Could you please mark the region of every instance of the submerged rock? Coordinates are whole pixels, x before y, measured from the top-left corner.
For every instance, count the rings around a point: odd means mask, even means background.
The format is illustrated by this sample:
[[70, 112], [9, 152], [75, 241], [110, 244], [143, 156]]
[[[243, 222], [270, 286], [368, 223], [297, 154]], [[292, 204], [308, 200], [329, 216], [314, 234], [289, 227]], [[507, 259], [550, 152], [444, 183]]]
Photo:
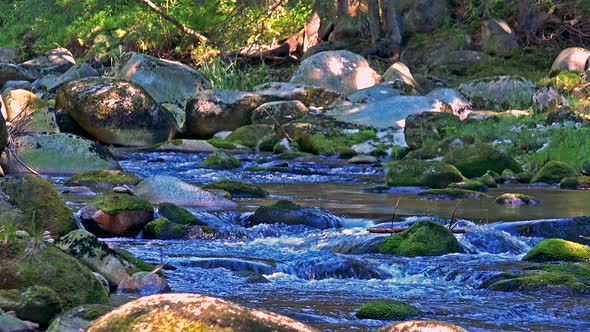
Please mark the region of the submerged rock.
[[428, 200], [446, 200], [469, 199], [482, 199], [489, 198], [490, 196], [477, 191], [457, 188], [448, 188], [444, 189], [434, 189], [421, 192], [417, 196], [422, 197]]
[[392, 324], [378, 329], [378, 332], [434, 332], [432, 331], [441, 332], [468, 332], [467, 330], [459, 326], [448, 323], [433, 320], [423, 321], [413, 320]]
[[415, 222], [409, 229], [402, 232], [386, 238], [379, 247], [379, 251], [383, 253], [412, 257], [417, 256], [438, 256], [453, 253], [460, 253], [464, 251], [450, 229], [440, 224], [426, 220]]
[[[37, 171], [43, 174], [70, 174], [98, 170], [103, 170], [108, 169], [112, 170], [121, 168], [114, 156], [104, 147], [86, 139], [71, 134], [57, 133], [43, 134], [45, 133], [30, 133], [25, 135], [16, 137], [15, 141], [15, 145], [18, 157], [27, 165]], [[29, 173], [28, 169], [22, 166], [12, 155], [8, 154], [4, 151], [0, 163], [5, 171], [12, 173]]]
[[256, 211], [245, 220], [245, 226], [250, 227], [261, 224], [270, 224], [283, 223], [289, 225], [305, 225], [313, 228], [322, 229], [328, 229], [342, 226], [338, 222], [327, 215], [316, 209], [306, 208], [300, 206], [287, 200], [280, 200], [268, 206], [259, 207]]
[[318, 86], [343, 93], [345, 95], [364, 88], [370, 87], [380, 82], [381, 78], [378, 73], [372, 69], [366, 59], [359, 55], [348, 51], [340, 50], [342, 51], [326, 51], [315, 54], [304, 60], [294, 72], [290, 82], [295, 83]]
[[50, 182], [42, 178], [31, 175], [22, 175], [3, 178], [0, 179], [0, 225], [13, 224], [16, 228], [30, 232], [34, 231], [38, 232], [47, 230], [54, 235], [63, 235], [76, 228], [74, 216], [72, 212]]
[[356, 313], [356, 317], [360, 319], [392, 320], [401, 320], [416, 316], [421, 315], [422, 311], [415, 307], [404, 302], [395, 300], [384, 299], [382, 300], [377, 300], [371, 301], [360, 307]]
[[531, 196], [515, 193], [505, 193], [495, 199], [496, 203], [503, 205], [538, 205], [540, 202]]
[[159, 331], [168, 331], [172, 322], [177, 329], [191, 331], [268, 331], [285, 332], [290, 331], [309, 332], [317, 330], [287, 317], [266, 311], [251, 309], [220, 299], [196, 294], [170, 294], [154, 295], [137, 299], [118, 308], [93, 322], [87, 330], [89, 332], [136, 332], [148, 330]]
[[237, 207], [236, 203], [204, 190], [197, 186], [193, 185], [171, 176], [156, 176], [145, 179], [135, 187], [135, 194], [148, 200], [153, 204], [157, 204], [167, 202], [178, 205], [208, 207]]

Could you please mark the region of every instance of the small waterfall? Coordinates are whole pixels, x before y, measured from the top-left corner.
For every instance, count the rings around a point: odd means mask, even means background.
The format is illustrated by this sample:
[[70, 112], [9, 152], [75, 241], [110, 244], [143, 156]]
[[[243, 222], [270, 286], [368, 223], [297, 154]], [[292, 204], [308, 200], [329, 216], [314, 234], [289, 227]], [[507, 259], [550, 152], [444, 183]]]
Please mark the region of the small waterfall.
[[528, 244], [519, 237], [500, 230], [495, 229], [487, 225], [471, 225], [466, 229], [466, 233], [457, 237], [462, 246], [470, 253], [482, 253], [499, 254], [520, 255], [528, 252], [531, 248]]
[[198, 257], [200, 258], [180, 259], [174, 259], [168, 263], [175, 266], [190, 267], [198, 267], [207, 269], [222, 268], [237, 272], [246, 271], [253, 272], [259, 274], [266, 274], [266, 275], [274, 273], [275, 268], [271, 264], [271, 262], [263, 262], [247, 258], [237, 258], [215, 257]]

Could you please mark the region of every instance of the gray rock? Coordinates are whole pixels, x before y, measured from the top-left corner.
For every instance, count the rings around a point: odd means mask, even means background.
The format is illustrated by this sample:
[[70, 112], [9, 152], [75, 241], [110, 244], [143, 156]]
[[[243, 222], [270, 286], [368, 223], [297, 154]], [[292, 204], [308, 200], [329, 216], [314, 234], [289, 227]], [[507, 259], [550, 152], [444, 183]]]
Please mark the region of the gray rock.
[[9, 314], [0, 311], [0, 332], [33, 332], [37, 331], [33, 326], [33, 324], [25, 322]]
[[124, 293], [134, 293], [142, 295], [151, 295], [164, 292], [167, 287], [166, 281], [156, 273], [142, 271], [134, 273], [132, 276], [126, 278], [119, 283], [117, 290], [117, 292]]
[[251, 124], [252, 114], [255, 108], [268, 101], [268, 98], [262, 96], [256, 93], [243, 92], [232, 90], [208, 90], [199, 92], [196, 96], [189, 101], [186, 108], [186, 113], [187, 117], [186, 122], [185, 134], [192, 137], [209, 137], [218, 132], [223, 131], [232, 131], [240, 127]]
[[0, 46], [0, 63], [14, 63], [18, 62], [18, 57], [16, 49], [13, 47], [4, 46]]
[[301, 102], [297, 100], [291, 101], [281, 101], [265, 103], [255, 109], [252, 114], [252, 124], [268, 124], [273, 125], [277, 122], [281, 124], [287, 123], [295, 120], [309, 113], [308, 108]]
[[25, 129], [25, 132], [32, 133], [60, 133], [59, 128], [57, 124], [55, 112], [50, 108], [46, 107], [38, 110], [32, 113], [29, 117], [30, 121]]
[[404, 63], [400, 62], [396, 62], [387, 69], [383, 75], [383, 80], [393, 82], [393, 87], [400, 90], [404, 91], [406, 93], [410, 94], [415, 91], [416, 92], [420, 89], [410, 70]]
[[33, 90], [33, 86], [30, 81], [22, 80], [12, 80], [6, 82], [3, 87], [3, 93], [5, 93], [9, 90], [13, 90], [20, 89], [29, 90], [29, 91]]
[[104, 315], [113, 310], [113, 307], [107, 305], [95, 304], [87, 304], [73, 308], [61, 314], [54, 319], [46, 332], [79, 332], [89, 326], [92, 320], [96, 319]]
[[345, 94], [349, 94], [355, 91], [375, 85], [381, 81], [379, 74], [372, 69], [366, 59], [359, 55], [348, 51], [325, 51], [314, 55], [304, 60], [293, 74], [291, 79], [291, 83], [298, 83], [318, 86], [333, 90]]
[[176, 133], [176, 121], [170, 112], [158, 105], [142, 87], [134, 83], [118, 79], [102, 78], [87, 78], [66, 83], [58, 92], [56, 102], [56, 109], [64, 109], [78, 125], [101, 142], [126, 146], [146, 146], [171, 139]]
[[49, 74], [58, 74], [65, 73], [70, 68], [76, 64], [76, 62], [71, 52], [64, 48], [57, 48], [43, 54], [43, 55], [27, 61], [22, 64], [23, 67], [29, 70], [38, 78], [42, 77]]
[[574, 217], [576, 218], [560, 219], [538, 220], [532, 221], [514, 222], [493, 224], [492, 226], [496, 229], [508, 232], [513, 235], [542, 238], [558, 238], [580, 243], [587, 244], [587, 242], [579, 237], [579, 235], [590, 234], [590, 217]]
[[46, 91], [53, 91], [62, 85], [66, 83], [84, 78], [90, 77], [94, 77], [99, 76], [98, 72], [88, 64], [82, 64], [78, 65], [74, 65], [64, 73], [61, 76], [57, 77], [54, 75], [49, 75], [43, 78], [40, 83], [42, 88]]
[[[32, 133], [15, 138], [15, 143], [18, 156], [25, 164], [39, 172], [45, 174], [70, 174], [88, 171], [104, 169], [120, 169], [120, 166], [114, 157], [106, 148], [86, 139], [71, 134], [55, 133]], [[11, 173], [29, 173], [29, 171], [25, 168], [10, 155], [5, 152], [2, 155], [0, 163], [4, 170]]]
[[560, 107], [569, 105], [564, 96], [559, 92], [559, 90], [552, 86], [547, 86], [549, 87], [544, 87], [536, 91], [532, 97], [533, 111], [537, 113], [547, 113], [556, 111]]
[[153, 204], [157, 204], [165, 202], [169, 202], [177, 205], [215, 208], [218, 207], [235, 207], [237, 204], [227, 199], [220, 197], [201, 188], [183, 181], [175, 177], [169, 176], [154, 176], [144, 180], [135, 187], [135, 194], [148, 200]]
[[560, 53], [554, 61], [551, 67], [550, 71], [550, 75], [556, 75], [559, 71], [568, 70], [572, 70], [576, 71], [583, 72], [590, 69], [589, 59], [590, 57], [590, 50], [578, 47], [572, 47], [564, 50]]
[[23, 80], [32, 82], [35, 78], [34, 77], [29, 70], [26, 69], [19, 65], [12, 64], [6, 63], [0, 63], [0, 85], [4, 85], [7, 81], [18, 81]]
[[495, 109], [500, 108], [505, 109], [524, 108], [528, 108], [531, 104], [532, 97], [536, 90], [536, 85], [532, 82], [522, 77], [508, 76], [494, 76], [496, 77], [483, 78], [465, 82], [458, 86], [458, 90], [471, 101], [474, 108], [490, 108]]
[[253, 91], [263, 97], [273, 101], [285, 101], [296, 100], [301, 102], [307, 106], [322, 107], [330, 105], [333, 101], [342, 96], [340, 93], [326, 88], [317, 86], [284, 82], [269, 82], [254, 87]]
[[490, 19], [482, 22], [481, 29], [481, 42], [483, 51], [490, 54], [504, 55], [508, 55], [519, 46], [517, 38], [510, 26], [503, 20]]
[[431, 112], [451, 112], [452, 110], [449, 105], [434, 98], [419, 96], [398, 96], [377, 101], [372, 103], [364, 104], [359, 104], [345, 107], [335, 108], [327, 111], [328, 115], [333, 117], [342, 122], [372, 127], [378, 129], [383, 129], [391, 127], [397, 128], [401, 128], [405, 127], [405, 121], [406, 117], [412, 114], [430, 111]]
[[440, 52], [432, 61], [429, 68], [431, 72], [439, 72], [455, 74], [466, 74], [468, 69], [473, 65], [481, 62], [490, 57], [482, 52], [471, 50], [454, 50], [444, 53]]
[[190, 67], [177, 62], [160, 59], [148, 55], [132, 52], [122, 58], [119, 65], [115, 70], [115, 77], [122, 79], [129, 80], [143, 87], [152, 97], [158, 104], [167, 103], [175, 104], [184, 109], [188, 100], [198, 92], [204, 90], [212, 88], [210, 81], [198, 71]]
[[378, 332], [400, 332], [404, 331], [413, 332], [428, 332], [432, 331], [445, 332], [468, 332], [467, 330], [459, 326], [448, 323], [431, 320], [419, 321], [421, 320], [413, 320], [411, 321], [407, 321], [396, 323], [394, 323], [378, 329]]
[[347, 96], [346, 99], [353, 103], [369, 103], [374, 102], [396, 96], [405, 95], [405, 92], [402, 91], [393, 87], [393, 84], [389, 82], [384, 82], [371, 87], [359, 90]]
[[446, 103], [452, 108], [454, 114], [462, 118], [462, 119], [466, 117], [468, 112], [471, 108], [471, 104], [458, 90], [451, 88], [438, 88], [431, 91], [425, 96], [437, 99]]

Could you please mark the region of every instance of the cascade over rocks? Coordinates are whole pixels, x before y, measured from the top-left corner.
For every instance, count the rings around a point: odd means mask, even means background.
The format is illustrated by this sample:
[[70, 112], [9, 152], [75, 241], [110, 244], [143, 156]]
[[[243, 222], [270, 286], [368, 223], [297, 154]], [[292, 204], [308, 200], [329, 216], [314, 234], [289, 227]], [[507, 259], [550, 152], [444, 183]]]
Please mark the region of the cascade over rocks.
[[102, 142], [126, 146], [143, 146], [165, 141], [173, 137], [177, 129], [175, 120], [171, 113], [157, 104], [144, 89], [137, 84], [117, 79], [103, 78], [88, 78], [67, 83], [58, 91], [56, 102], [56, 109], [65, 109], [72, 118], [86, 131]]
[[134, 52], [130, 52], [123, 56], [115, 70], [115, 77], [133, 82], [144, 88], [149, 94], [158, 104], [167, 103], [175, 104], [184, 109], [188, 100], [198, 92], [212, 88], [210, 81], [202, 74], [198, 71], [186, 65], [176, 62], [157, 58], [147, 55]]
[[245, 220], [245, 226], [250, 227], [261, 224], [270, 224], [283, 223], [289, 225], [305, 225], [313, 228], [322, 229], [328, 229], [342, 226], [338, 222], [333, 220], [328, 216], [317, 209], [305, 208], [286, 200], [280, 200], [268, 206], [259, 207], [256, 211]]
[[[39, 172], [45, 174], [70, 174], [88, 171], [107, 169], [115, 170], [121, 168], [113, 155], [104, 147], [91, 141], [71, 134], [57, 133], [31, 133], [16, 137], [15, 144], [18, 157], [30, 167]], [[13, 156], [4, 151], [0, 160], [3, 169], [10, 173], [30, 173]]]
[[381, 79], [380, 75], [371, 68], [365, 58], [349, 51], [326, 51], [315, 54], [304, 60], [293, 74], [290, 82], [295, 83], [318, 86], [339, 92], [345, 95], [361, 89], [369, 87], [379, 83]]
[[[215, 331], [246, 331], [311, 332], [316, 330], [304, 324], [287, 317], [266, 311], [247, 308], [221, 299], [195, 294], [163, 294], [144, 297], [125, 304], [91, 323], [87, 330], [89, 332], [136, 332], [148, 330], [159, 331], [167, 331], [171, 322], [187, 330], [196, 331], [202, 330]], [[129, 317], [135, 318], [130, 321]]]
[[420, 96], [397, 96], [365, 104], [357, 104], [349, 106], [335, 108], [327, 111], [326, 114], [333, 117], [337, 120], [347, 123], [371, 127], [378, 129], [383, 129], [392, 127], [405, 128], [405, 120], [409, 115], [424, 112], [452, 112], [451, 106], [439, 100], [428, 97]]

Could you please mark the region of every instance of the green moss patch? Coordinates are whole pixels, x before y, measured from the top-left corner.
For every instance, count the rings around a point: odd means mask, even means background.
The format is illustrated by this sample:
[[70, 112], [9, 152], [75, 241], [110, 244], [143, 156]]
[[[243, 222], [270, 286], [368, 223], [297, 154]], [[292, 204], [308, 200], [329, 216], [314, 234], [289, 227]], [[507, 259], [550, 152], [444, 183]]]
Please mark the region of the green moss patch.
[[203, 188], [208, 190], [212, 189], [223, 190], [228, 192], [234, 197], [254, 197], [263, 198], [268, 196], [268, 192], [259, 186], [255, 184], [248, 183], [240, 181], [230, 180], [225, 179], [205, 186]]
[[388, 320], [404, 320], [411, 317], [417, 316], [422, 314], [421, 310], [413, 306], [401, 301], [386, 299], [381, 300], [377, 300], [369, 302], [359, 308], [356, 314], [356, 318], [363, 319]]
[[527, 253], [523, 259], [527, 261], [541, 262], [554, 261], [583, 262], [590, 262], [590, 248], [584, 245], [560, 239], [547, 239], [542, 241]]
[[221, 152], [216, 152], [209, 155], [201, 164], [202, 166], [215, 169], [232, 169], [240, 167], [241, 165], [240, 161], [232, 155], [226, 152], [220, 151]]
[[114, 215], [126, 211], [149, 210], [153, 210], [153, 206], [147, 201], [141, 198], [134, 196], [126, 194], [105, 194], [107, 195], [102, 195], [95, 199], [92, 203], [100, 210], [107, 214]]
[[418, 194], [418, 196], [431, 200], [445, 200], [468, 199], [481, 199], [488, 198], [489, 196], [480, 192], [476, 191], [457, 188], [448, 188], [444, 189], [434, 189], [425, 191]]
[[96, 171], [84, 172], [75, 175], [66, 180], [64, 184], [67, 186], [100, 186], [104, 184], [113, 186], [124, 185], [136, 185], [142, 180], [133, 174], [118, 170], [98, 170]]
[[458, 147], [450, 150], [444, 157], [445, 162], [454, 165], [465, 177], [475, 177], [484, 175], [489, 170], [500, 173], [507, 169], [517, 172], [522, 172], [521, 168], [509, 154], [487, 144], [475, 144], [462, 147]]
[[562, 179], [560, 183], [560, 187], [563, 189], [590, 189], [590, 177], [588, 176], [578, 176], [576, 177], [567, 177]]
[[172, 203], [165, 202], [158, 205], [158, 211], [161, 216], [169, 220], [174, 223], [184, 225], [206, 225], [205, 223], [199, 220], [189, 211]]
[[545, 164], [535, 175], [531, 180], [531, 182], [558, 183], [564, 178], [569, 177], [574, 177], [580, 175], [578, 171], [569, 165], [563, 162], [553, 160]]
[[144, 229], [144, 238], [165, 239], [181, 239], [186, 237], [187, 233], [187, 225], [183, 225], [177, 224], [172, 222], [166, 218], [159, 218], [152, 221], [147, 224]]
[[449, 184], [449, 188], [454, 188], [466, 190], [485, 192], [488, 191], [488, 186], [486, 185], [481, 181], [471, 180], [461, 182]]
[[450, 184], [456, 182], [461, 182], [465, 180], [461, 172], [451, 165], [438, 161], [426, 161], [415, 159], [405, 159], [401, 161], [390, 163], [388, 166], [388, 171], [386, 177], [386, 184], [389, 186], [423, 186], [433, 188], [445, 188]]
[[551, 79], [550, 83], [562, 92], [566, 93], [570, 93], [576, 88], [586, 83], [585, 79], [581, 73], [577, 71], [561, 71], [555, 76]]
[[[233, 131], [224, 141], [235, 144], [239, 144], [247, 147], [252, 149], [259, 150], [261, 143], [268, 139], [269, 136], [271, 136], [270, 140], [273, 140], [275, 134], [273, 125], [264, 125], [258, 124], [256, 125], [249, 125], [241, 127]], [[266, 143], [271, 145], [271, 150], [273, 145], [277, 142], [275, 138], [273, 143]]]
[[458, 253], [463, 252], [463, 250], [454, 236], [451, 230], [440, 224], [427, 220], [423, 220], [415, 223], [408, 229], [400, 233], [391, 236], [385, 239], [379, 246], [379, 252], [412, 257], [417, 256], [437, 256], [452, 253]]
[[376, 133], [372, 130], [360, 130], [359, 132], [351, 134], [344, 133], [341, 129], [332, 128], [332, 129], [327, 130], [325, 134], [317, 134], [312, 136], [313, 144], [318, 154], [325, 155], [337, 155], [344, 151], [348, 151], [353, 145], [362, 143], [376, 138]]
[[215, 147], [220, 149], [233, 150], [239, 150], [239, 148], [236, 144], [232, 143], [220, 138], [213, 138], [206, 141]]

